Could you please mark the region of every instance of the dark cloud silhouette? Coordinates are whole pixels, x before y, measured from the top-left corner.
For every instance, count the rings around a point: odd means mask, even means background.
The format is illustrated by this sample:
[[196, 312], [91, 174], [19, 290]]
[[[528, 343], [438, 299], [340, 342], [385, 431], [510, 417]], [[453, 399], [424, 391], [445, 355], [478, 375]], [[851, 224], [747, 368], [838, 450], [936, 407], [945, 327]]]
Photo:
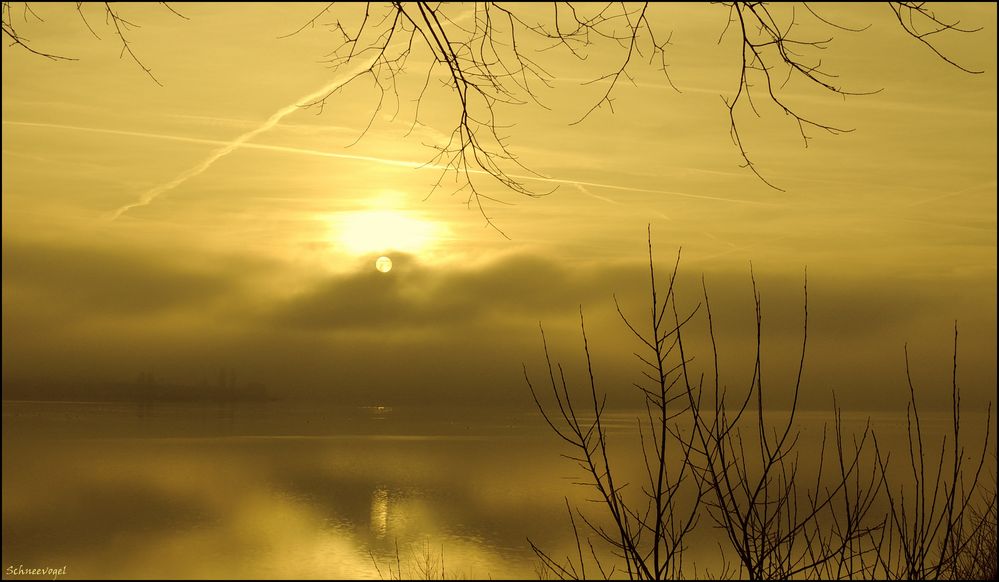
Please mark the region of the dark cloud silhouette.
[[[632, 353], [640, 347], [619, 319], [613, 297], [636, 326], [646, 328], [648, 317], [648, 262], [568, 263], [557, 258], [529, 253], [507, 254], [470, 263], [431, 264], [406, 255], [394, 254], [395, 268], [386, 275], [373, 270], [373, 257], [362, 257], [347, 271], [297, 280], [292, 294], [284, 289], [282, 266], [229, 257], [193, 262], [155, 250], [13, 241], [4, 244], [4, 389], [30, 384], [27, 391], [44, 397], [46, 387], [36, 376], [74, 383], [85, 399], [88, 380], [130, 380], [147, 370], [181, 383], [203, 382], [224, 367], [238, 370], [240, 382], [265, 382], [275, 396], [370, 401], [530, 403], [524, 391], [521, 362], [538, 371], [542, 362], [538, 323], [543, 321], [554, 356], [565, 362], [569, 377], [578, 379], [582, 369], [579, 306], [583, 307], [595, 368], [604, 388], [617, 394], [632, 394], [631, 382], [641, 379]], [[995, 390], [996, 309], [981, 281], [958, 274], [930, 281], [887, 274], [813, 272], [809, 273], [809, 346], [806, 359], [806, 405], [827, 406], [831, 389], [861, 405], [889, 406], [904, 394], [903, 344], [907, 341], [927, 386], [948, 381], [953, 320], [961, 322], [961, 379], [973, 392]], [[776, 399], [788, 395], [801, 351], [803, 272], [772, 271], [757, 264], [755, 277], [762, 298], [764, 366]], [[748, 265], [740, 270], [704, 272], [725, 382], [740, 388], [751, 378], [755, 332], [752, 286]], [[682, 262], [676, 282], [680, 312], [688, 312], [704, 301], [700, 272]], [[700, 373], [710, 361], [704, 305], [685, 338]], [[664, 294], [675, 255], [662, 249], [658, 256], [659, 291]]]
[[148, 256], [135, 249], [69, 245], [18, 240], [5, 240], [3, 246], [4, 291], [28, 294], [49, 304], [51, 308], [65, 308], [66, 312], [91, 315], [98, 314], [147, 315], [168, 310], [207, 304], [225, 294], [232, 293], [239, 280], [232, 277], [232, 273], [184, 263], [181, 259], [168, 256]]
[[397, 266], [390, 274], [382, 274], [370, 269], [332, 276], [275, 310], [274, 324], [316, 329], [395, 328], [448, 326], [491, 318], [508, 319], [536, 319], [573, 305], [568, 297], [586, 301], [596, 299], [599, 289], [586, 284], [594, 279], [593, 272], [574, 272], [548, 259], [530, 255], [507, 256], [489, 264], [464, 267], [433, 268], [415, 261], [395, 259]]

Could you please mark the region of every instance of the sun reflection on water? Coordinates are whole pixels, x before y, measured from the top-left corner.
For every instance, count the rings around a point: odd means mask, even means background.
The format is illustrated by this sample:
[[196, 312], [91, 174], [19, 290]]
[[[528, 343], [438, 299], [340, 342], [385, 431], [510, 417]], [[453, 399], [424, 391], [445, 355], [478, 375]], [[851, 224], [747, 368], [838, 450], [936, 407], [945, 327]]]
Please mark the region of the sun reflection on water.
[[380, 539], [384, 537], [387, 532], [388, 526], [389, 504], [389, 495], [387, 490], [383, 488], [378, 488], [373, 491], [372, 496], [370, 516], [371, 531]]

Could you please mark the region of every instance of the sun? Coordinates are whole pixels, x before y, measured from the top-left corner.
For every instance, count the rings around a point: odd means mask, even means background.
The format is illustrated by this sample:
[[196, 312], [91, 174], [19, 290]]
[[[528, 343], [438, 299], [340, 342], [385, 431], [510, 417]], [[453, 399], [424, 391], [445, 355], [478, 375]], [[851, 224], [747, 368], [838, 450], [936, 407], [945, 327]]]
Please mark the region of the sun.
[[412, 254], [419, 254], [428, 250], [440, 236], [441, 227], [434, 222], [422, 219], [416, 213], [394, 210], [367, 210], [341, 213], [331, 219], [333, 235], [343, 249], [352, 254], [359, 255], [399, 251]]

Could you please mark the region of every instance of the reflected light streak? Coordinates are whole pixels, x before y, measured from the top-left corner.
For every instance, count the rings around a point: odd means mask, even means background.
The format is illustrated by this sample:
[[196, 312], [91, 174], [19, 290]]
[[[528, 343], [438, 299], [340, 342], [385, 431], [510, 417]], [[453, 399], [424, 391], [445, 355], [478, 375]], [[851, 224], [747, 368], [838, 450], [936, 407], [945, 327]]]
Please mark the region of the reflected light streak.
[[387, 532], [388, 526], [389, 498], [388, 491], [383, 488], [376, 488], [372, 494], [372, 498], [370, 516], [370, 524], [371, 530], [379, 539], [384, 537]]

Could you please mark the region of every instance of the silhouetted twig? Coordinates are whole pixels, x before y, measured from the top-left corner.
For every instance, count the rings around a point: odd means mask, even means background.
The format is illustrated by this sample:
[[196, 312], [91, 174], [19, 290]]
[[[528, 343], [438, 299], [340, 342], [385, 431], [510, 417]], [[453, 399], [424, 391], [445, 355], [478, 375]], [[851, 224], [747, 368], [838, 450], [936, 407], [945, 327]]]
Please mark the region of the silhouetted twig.
[[[705, 515], [721, 534], [722, 572], [757, 579], [819, 578], [824, 579], [884, 578], [935, 579], [963, 572], [987, 572], [988, 558], [995, 555], [995, 515], [995, 485], [983, 496], [980, 484], [992, 427], [987, 420], [984, 446], [974, 465], [967, 466], [960, 421], [960, 393], [957, 382], [957, 329], [955, 324], [951, 448], [943, 441], [935, 476], [927, 475], [927, 464], [934, 463], [924, 446], [924, 432], [916, 403], [916, 391], [909, 377], [909, 457], [914, 494], [908, 493], [900, 476], [889, 473], [889, 455], [883, 455], [870, 420], [852, 438], [843, 429], [843, 414], [833, 393], [833, 439], [824, 425], [813, 475], [799, 465], [799, 431], [796, 420], [808, 338], [808, 286], [805, 278], [801, 351], [790, 395], [788, 419], [774, 422], [768, 419], [769, 400], [763, 372], [762, 301], [752, 269], [756, 340], [754, 367], [745, 392], [730, 406], [727, 387], [722, 384], [712, 311], [706, 283], [702, 278], [703, 301], [686, 313], [677, 306], [675, 296], [679, 252], [663, 295], [657, 282], [649, 232], [650, 301], [646, 323], [640, 325], [626, 315], [615, 297], [617, 311], [642, 348], [635, 354], [645, 381], [634, 384], [644, 399], [646, 414], [635, 422], [645, 470], [637, 491], [627, 495], [618, 464], [610, 453], [604, 419], [608, 397], [598, 388], [581, 307], [580, 319], [588, 385], [582, 397], [570, 387], [561, 364], [553, 364], [543, 328], [542, 345], [548, 372], [549, 396], [538, 393], [525, 365], [524, 376], [536, 405], [552, 431], [575, 452], [568, 455], [586, 476], [579, 483], [593, 489], [605, 519], [594, 518], [566, 501], [577, 554], [560, 560], [529, 539], [545, 573], [565, 579], [592, 576], [586, 565], [595, 565], [604, 578], [617, 571], [631, 578], [656, 579], [683, 577], [685, 539]], [[703, 305], [712, 354], [709, 366], [714, 378], [695, 373], [688, 339], [689, 325]]]

